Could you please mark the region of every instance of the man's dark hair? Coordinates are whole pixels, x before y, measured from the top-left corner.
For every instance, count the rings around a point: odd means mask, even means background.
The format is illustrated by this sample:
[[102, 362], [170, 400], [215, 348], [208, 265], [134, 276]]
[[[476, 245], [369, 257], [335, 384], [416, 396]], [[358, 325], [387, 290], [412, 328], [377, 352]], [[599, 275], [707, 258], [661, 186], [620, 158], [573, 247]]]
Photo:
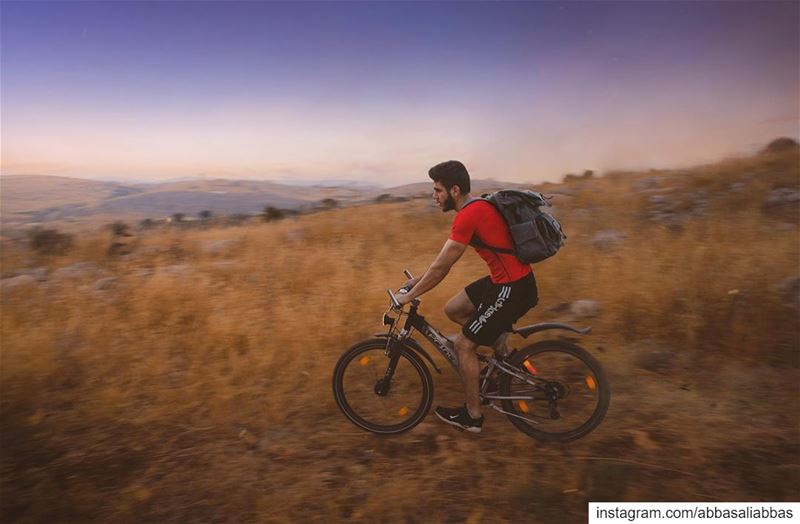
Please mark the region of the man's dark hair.
[[449, 191], [455, 185], [459, 186], [462, 194], [469, 193], [471, 189], [469, 173], [466, 168], [461, 162], [454, 160], [449, 160], [436, 165], [429, 170], [429, 177], [435, 182], [439, 182]]

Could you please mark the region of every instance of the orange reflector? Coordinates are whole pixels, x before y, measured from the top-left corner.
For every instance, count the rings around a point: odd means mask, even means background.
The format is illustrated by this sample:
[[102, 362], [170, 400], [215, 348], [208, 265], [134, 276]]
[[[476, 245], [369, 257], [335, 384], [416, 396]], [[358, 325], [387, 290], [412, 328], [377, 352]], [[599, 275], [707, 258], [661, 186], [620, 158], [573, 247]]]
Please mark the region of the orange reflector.
[[524, 360], [524, 366], [531, 374], [535, 375], [539, 374], [535, 368], [532, 363], [528, 360]]
[[586, 384], [589, 389], [593, 391], [596, 390], [597, 385], [595, 379], [591, 376], [586, 376], [585, 381]]
[[526, 413], [530, 411], [528, 406], [526, 402], [522, 400], [518, 400], [517, 404], [521, 412]]
[[398, 413], [400, 416], [404, 416], [408, 414], [409, 410], [407, 407], [403, 406], [398, 412]]
[[365, 366], [369, 363], [370, 359], [369, 357], [365, 356], [364, 356], [359, 359], [359, 363], [361, 366]]

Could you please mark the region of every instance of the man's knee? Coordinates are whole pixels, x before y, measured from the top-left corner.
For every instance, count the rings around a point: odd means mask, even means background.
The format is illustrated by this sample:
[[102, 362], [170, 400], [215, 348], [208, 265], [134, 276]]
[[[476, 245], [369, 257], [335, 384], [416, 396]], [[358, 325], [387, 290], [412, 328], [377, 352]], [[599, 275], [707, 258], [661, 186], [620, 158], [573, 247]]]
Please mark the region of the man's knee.
[[458, 294], [449, 300], [444, 309], [446, 316], [451, 320], [457, 323], [462, 324], [471, 316], [474, 311], [474, 307], [464, 291], [463, 291]]
[[454, 348], [457, 354], [460, 355], [464, 353], [474, 353], [479, 345], [477, 344], [466, 337], [461, 333], [454, 342]]

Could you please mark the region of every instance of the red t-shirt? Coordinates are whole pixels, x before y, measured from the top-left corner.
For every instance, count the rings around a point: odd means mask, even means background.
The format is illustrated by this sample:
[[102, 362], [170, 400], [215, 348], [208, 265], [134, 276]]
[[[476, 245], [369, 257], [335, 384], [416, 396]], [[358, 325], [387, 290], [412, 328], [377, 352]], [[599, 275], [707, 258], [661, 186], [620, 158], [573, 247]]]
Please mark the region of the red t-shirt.
[[[484, 201], [478, 201], [470, 204], [458, 212], [452, 224], [450, 239], [463, 244], [468, 244], [474, 235], [477, 235], [484, 244], [494, 247], [508, 249], [513, 249], [513, 242], [507, 225], [501, 214], [491, 203]], [[530, 266], [521, 262], [513, 254], [496, 253], [489, 250], [475, 247], [476, 252], [489, 265], [491, 281], [495, 283], [506, 283], [516, 281], [532, 272]]]

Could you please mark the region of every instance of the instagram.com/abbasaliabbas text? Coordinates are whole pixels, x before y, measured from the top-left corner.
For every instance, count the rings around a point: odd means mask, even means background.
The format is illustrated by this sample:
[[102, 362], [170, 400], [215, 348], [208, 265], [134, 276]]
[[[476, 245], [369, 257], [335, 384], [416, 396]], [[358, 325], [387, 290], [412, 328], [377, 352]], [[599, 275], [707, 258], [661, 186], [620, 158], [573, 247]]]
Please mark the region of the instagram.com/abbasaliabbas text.
[[686, 524], [701, 523], [711, 524], [736, 522], [740, 523], [751, 522], [769, 523], [774, 522], [800, 522], [800, 503], [654, 503], [637, 503], [611, 502], [609, 503], [589, 503], [589, 523], [598, 523], [610, 524], [616, 522], [627, 522], [663, 520], [675, 524]]

